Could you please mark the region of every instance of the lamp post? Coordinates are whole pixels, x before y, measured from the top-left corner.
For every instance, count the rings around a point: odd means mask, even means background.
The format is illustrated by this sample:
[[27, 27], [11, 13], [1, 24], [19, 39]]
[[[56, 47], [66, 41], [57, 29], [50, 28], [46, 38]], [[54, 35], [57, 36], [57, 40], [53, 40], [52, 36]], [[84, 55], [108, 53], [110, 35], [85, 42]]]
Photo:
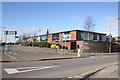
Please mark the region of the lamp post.
[[[35, 31], [33, 37], [32, 36], [33, 41], [32, 44], [34, 41], [35, 33], [38, 31]], [[38, 28], [39, 33], [41, 30], [41, 28]], [[33, 48], [33, 43], [32, 46]]]
[[3, 31], [5, 30], [2, 30], [6, 27], [0, 27], [1, 29], [1, 43], [3, 39], [2, 36], [3, 38]]
[[111, 47], [112, 42], [112, 38], [111, 31], [112, 22], [117, 21], [115, 20], [120, 20], [120, 18], [116, 19], [115, 19], [111, 21], [110, 22], [110, 26], [109, 39], [109, 53], [111, 53], [111, 49], [112, 45]]

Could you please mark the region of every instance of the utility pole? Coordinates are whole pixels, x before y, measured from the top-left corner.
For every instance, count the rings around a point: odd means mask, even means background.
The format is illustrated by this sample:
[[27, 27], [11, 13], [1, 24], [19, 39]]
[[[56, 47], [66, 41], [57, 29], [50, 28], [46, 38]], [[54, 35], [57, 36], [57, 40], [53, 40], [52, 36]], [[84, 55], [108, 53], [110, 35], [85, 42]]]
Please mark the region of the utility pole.
[[120, 18], [116, 18], [118, 19], [115, 19], [111, 21], [110, 22], [110, 27], [109, 25], [110, 30], [109, 35], [109, 53], [111, 53], [112, 47], [111, 49], [112, 45], [112, 39], [111, 30], [112, 22], [117, 21], [115, 20], [120, 20]]
[[3, 32], [5, 27], [0, 27], [1, 29], [1, 43], [3, 40]]
[[[34, 32], [34, 34], [32, 38], [33, 39], [32, 46], [33, 47], [34, 40], [35, 36], [35, 33], [38, 31]], [[38, 28], [39, 33], [41, 30], [41, 28]]]

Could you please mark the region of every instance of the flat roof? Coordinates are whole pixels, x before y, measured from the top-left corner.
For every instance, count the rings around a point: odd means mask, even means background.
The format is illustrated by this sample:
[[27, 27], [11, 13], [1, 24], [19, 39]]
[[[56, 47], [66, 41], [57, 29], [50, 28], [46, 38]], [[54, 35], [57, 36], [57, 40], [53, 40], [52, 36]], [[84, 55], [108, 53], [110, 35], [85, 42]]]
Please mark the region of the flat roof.
[[[100, 34], [107, 35], [105, 33], [101, 33], [90, 31], [88, 31], [76, 29], [74, 30], [63, 31], [52, 33], [49, 34], [54, 34], [67, 32], [76, 31], [87, 32]], [[35, 37], [46, 35], [47, 34], [42, 34], [40, 35], [36, 35]], [[29, 36], [29, 38], [30, 38], [30, 37]]]
[[107, 35], [104, 33], [97, 33], [99, 32], [88, 31], [76, 29], [77, 30], [73, 30], [63, 31], [52, 33], [49, 34], [54, 34], [67, 32], [76, 31], [86, 32], [95, 33]]

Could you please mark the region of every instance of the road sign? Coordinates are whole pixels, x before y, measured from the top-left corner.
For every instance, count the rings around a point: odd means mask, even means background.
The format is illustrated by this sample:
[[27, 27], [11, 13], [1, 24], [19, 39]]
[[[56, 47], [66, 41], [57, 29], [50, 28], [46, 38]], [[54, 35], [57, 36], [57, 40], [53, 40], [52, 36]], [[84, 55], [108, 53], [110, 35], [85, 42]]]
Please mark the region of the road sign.
[[7, 35], [16, 35], [17, 33], [17, 31], [5, 31], [4, 34]]
[[19, 36], [15, 36], [15, 38], [19, 38]]

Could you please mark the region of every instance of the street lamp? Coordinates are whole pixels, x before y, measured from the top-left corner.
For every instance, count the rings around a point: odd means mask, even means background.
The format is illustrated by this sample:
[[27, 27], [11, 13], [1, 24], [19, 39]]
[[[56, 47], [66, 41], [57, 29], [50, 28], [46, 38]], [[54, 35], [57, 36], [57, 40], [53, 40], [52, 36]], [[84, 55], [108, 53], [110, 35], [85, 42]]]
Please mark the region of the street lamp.
[[1, 29], [1, 43], [3, 39], [2, 40], [3, 34], [3, 29], [6, 27], [0, 27]]
[[[35, 31], [33, 37], [32, 38], [34, 43], [35, 33], [38, 31]], [[39, 33], [41, 30], [41, 28], [38, 28]], [[33, 48], [33, 43], [32, 46]]]
[[110, 27], [109, 40], [109, 53], [111, 53], [111, 42], [112, 44], [111, 36], [112, 38], [111, 32], [111, 28], [112, 22], [117, 21], [115, 20], [120, 20], [120, 18], [116, 19], [115, 19], [111, 21], [110, 22]]

